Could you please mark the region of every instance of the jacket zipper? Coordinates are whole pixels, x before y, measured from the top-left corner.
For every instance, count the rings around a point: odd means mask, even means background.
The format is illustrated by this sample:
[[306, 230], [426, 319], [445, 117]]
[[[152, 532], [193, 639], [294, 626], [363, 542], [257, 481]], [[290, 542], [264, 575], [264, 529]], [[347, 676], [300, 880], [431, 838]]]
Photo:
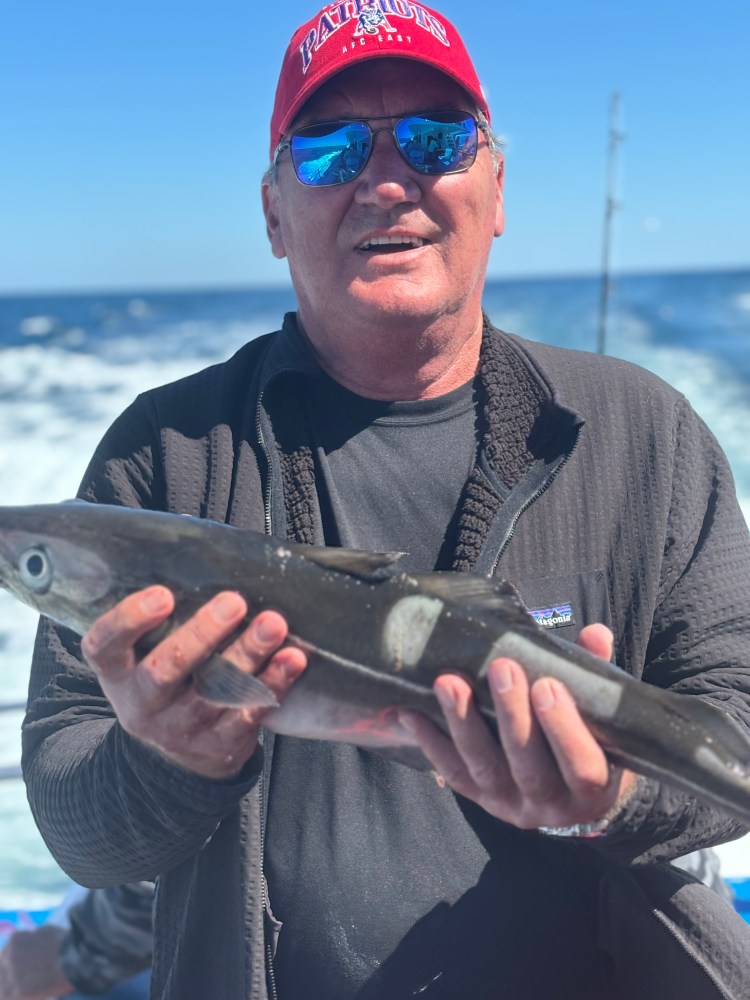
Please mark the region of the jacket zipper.
[[278, 1000], [278, 994], [273, 963], [273, 943], [267, 939], [266, 926], [268, 914], [268, 898], [266, 882], [264, 871], [265, 843], [265, 826], [266, 822], [265, 809], [265, 775], [262, 771], [258, 783], [260, 799], [260, 861], [261, 881], [262, 927], [264, 939], [264, 955], [267, 989], [269, 1000]]
[[[273, 962], [273, 946], [267, 935], [266, 928], [269, 910], [267, 887], [265, 876], [265, 837], [266, 815], [265, 803], [266, 793], [265, 769], [261, 772], [258, 783], [260, 814], [260, 862], [261, 884], [262, 930], [264, 941], [264, 959], [268, 1000], [278, 1000], [278, 993]], [[271, 467], [270, 454], [264, 438], [261, 426], [261, 414], [263, 398], [269, 379], [259, 393], [256, 409], [256, 435], [266, 462], [266, 482], [264, 486], [264, 526], [265, 534], [270, 536], [272, 532], [271, 513]]]
[[271, 486], [270, 463], [270, 455], [264, 439], [261, 427], [261, 414], [263, 395], [265, 391], [265, 385], [259, 394], [256, 409], [256, 433], [257, 439], [262, 449], [266, 462], [266, 482], [264, 488], [264, 515], [265, 535], [271, 535]]
[[725, 991], [722, 984], [718, 982], [714, 975], [700, 956], [695, 954], [692, 949], [675, 930], [664, 916], [655, 908], [652, 912], [654, 916], [667, 930], [672, 937], [679, 945], [703, 974], [706, 979], [716, 991], [717, 995], [717, 1000], [730, 1000], [730, 994]]
[[521, 506], [513, 518], [507, 533], [500, 546], [492, 567], [490, 577], [495, 575], [501, 558], [513, 537], [518, 521], [523, 514], [537, 499], [547, 491], [572, 456], [577, 446], [580, 432], [580, 426], [576, 434], [576, 438], [571, 449], [562, 459], [548, 477]]

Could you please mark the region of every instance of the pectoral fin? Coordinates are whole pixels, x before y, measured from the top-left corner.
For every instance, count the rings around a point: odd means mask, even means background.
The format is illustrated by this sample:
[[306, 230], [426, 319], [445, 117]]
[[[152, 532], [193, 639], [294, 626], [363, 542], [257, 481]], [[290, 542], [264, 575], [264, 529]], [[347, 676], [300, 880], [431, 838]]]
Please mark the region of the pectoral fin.
[[277, 708], [279, 703], [273, 691], [257, 677], [240, 669], [230, 661], [217, 653], [201, 665], [194, 675], [194, 685], [198, 694], [207, 701], [219, 706], [237, 708], [242, 707], [265, 708]]

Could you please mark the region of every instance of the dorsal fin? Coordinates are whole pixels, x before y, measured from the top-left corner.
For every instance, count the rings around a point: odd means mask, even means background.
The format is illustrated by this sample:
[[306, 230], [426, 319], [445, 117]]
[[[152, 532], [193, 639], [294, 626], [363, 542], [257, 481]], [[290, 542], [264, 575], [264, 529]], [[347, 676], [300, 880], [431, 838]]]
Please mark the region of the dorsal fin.
[[449, 603], [469, 606], [473, 609], [484, 614], [500, 614], [506, 623], [509, 619], [521, 622], [527, 627], [531, 618], [514, 585], [505, 580], [485, 577], [470, 573], [440, 572], [427, 573], [413, 574], [423, 592]]
[[300, 555], [322, 567], [368, 580], [381, 581], [392, 574], [395, 565], [402, 556], [402, 552], [389, 552], [385, 553], [334, 547], [305, 547], [298, 551]]

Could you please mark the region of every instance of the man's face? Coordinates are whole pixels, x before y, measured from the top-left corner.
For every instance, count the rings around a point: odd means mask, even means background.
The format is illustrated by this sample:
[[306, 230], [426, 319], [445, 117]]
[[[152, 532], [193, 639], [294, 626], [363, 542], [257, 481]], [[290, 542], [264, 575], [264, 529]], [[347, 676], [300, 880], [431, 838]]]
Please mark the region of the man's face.
[[[304, 186], [295, 177], [288, 151], [280, 157], [277, 184], [263, 186], [263, 201], [273, 255], [288, 258], [303, 325], [313, 341], [336, 327], [397, 326], [408, 320], [420, 325], [450, 314], [475, 324], [479, 311], [488, 255], [493, 236], [500, 236], [503, 227], [502, 172], [497, 174], [481, 131], [476, 162], [465, 172], [432, 177], [419, 174], [403, 160], [389, 131], [377, 133], [369, 163], [358, 177], [342, 185], [318, 189]], [[363, 119], [441, 109], [475, 112], [470, 97], [444, 74], [418, 63], [399, 59], [375, 59], [338, 74], [313, 95], [294, 123], [294, 127], [341, 118]], [[402, 238], [397, 247], [374, 244], [373, 239], [385, 236]], [[373, 128], [391, 123], [375, 122]]]

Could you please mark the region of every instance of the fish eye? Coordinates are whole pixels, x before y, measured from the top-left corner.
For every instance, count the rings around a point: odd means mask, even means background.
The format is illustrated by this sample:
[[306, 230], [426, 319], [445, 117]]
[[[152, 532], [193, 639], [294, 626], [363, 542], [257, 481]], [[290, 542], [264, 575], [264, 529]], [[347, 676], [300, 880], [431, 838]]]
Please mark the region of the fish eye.
[[52, 566], [48, 555], [44, 548], [34, 546], [21, 553], [18, 563], [19, 575], [22, 583], [30, 590], [36, 593], [43, 593], [48, 590], [52, 580]]

